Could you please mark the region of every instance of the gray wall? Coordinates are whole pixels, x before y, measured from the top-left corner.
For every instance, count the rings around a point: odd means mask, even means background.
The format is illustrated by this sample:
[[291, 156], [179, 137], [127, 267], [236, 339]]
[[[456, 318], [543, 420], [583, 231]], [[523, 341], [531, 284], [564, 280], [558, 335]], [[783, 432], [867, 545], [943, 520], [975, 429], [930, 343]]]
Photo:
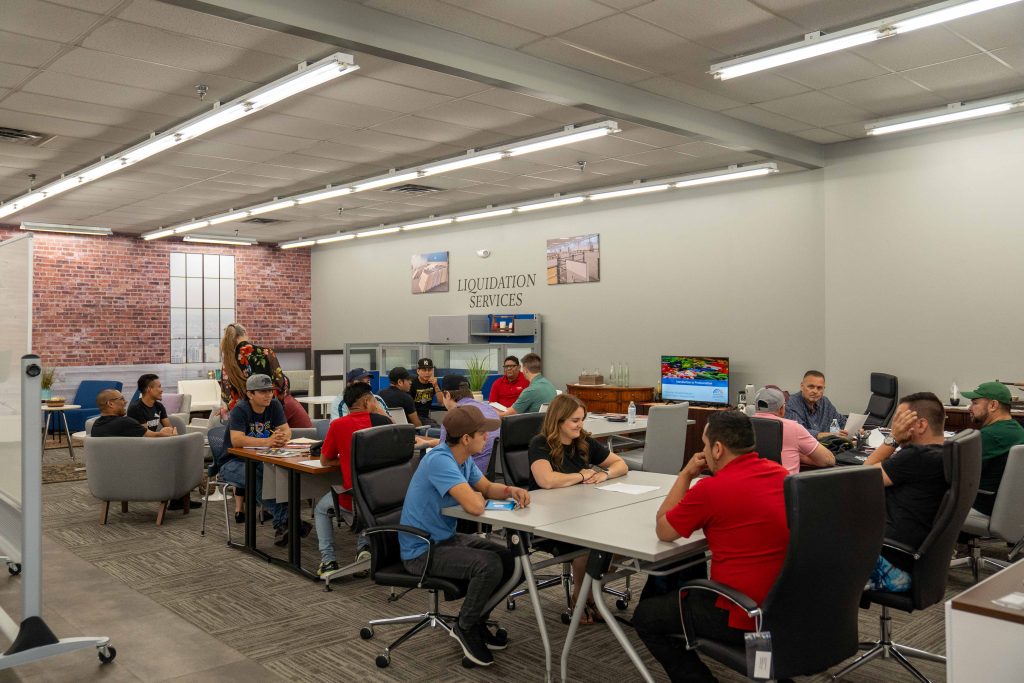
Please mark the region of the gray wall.
[[[428, 315], [490, 312], [469, 309], [469, 294], [455, 291], [458, 278], [535, 273], [538, 285], [525, 291], [522, 307], [495, 311], [543, 314], [545, 373], [559, 386], [574, 380], [583, 368], [607, 369], [612, 361], [629, 363], [632, 385], [657, 384], [660, 354], [730, 355], [733, 368], [732, 395], [747, 382], [796, 386], [804, 369], [825, 364], [825, 267], [821, 171], [698, 189], [671, 191], [657, 196], [632, 198], [465, 226], [363, 239], [315, 248], [312, 258], [314, 348], [340, 348], [345, 342], [426, 340]], [[549, 287], [544, 276], [546, 239], [593, 233], [601, 234], [601, 282]], [[410, 294], [410, 257], [420, 252], [450, 251], [450, 293], [415, 295]], [[491, 258], [479, 259], [476, 250], [491, 249]]]

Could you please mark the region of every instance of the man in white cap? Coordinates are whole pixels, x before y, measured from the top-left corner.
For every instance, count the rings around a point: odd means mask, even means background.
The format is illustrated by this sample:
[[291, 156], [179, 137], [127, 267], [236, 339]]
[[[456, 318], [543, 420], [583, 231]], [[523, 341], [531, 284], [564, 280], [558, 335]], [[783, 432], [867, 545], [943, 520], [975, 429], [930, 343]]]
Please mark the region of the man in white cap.
[[818, 442], [803, 425], [793, 420], [785, 418], [786, 404], [784, 395], [779, 389], [772, 387], [764, 387], [759, 390], [755, 397], [756, 413], [754, 417], [778, 420], [782, 425], [782, 445], [781, 464], [792, 474], [799, 472], [801, 463], [818, 467], [835, 466], [835, 457], [830, 451]]

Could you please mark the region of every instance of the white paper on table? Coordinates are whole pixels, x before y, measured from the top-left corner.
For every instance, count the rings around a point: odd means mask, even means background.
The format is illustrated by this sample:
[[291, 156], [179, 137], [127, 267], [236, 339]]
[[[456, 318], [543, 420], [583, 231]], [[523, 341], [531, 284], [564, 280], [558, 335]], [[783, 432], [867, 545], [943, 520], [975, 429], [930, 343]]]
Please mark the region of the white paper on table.
[[650, 492], [661, 488], [658, 486], [629, 484], [623, 483], [615, 483], [610, 485], [595, 487], [599, 490], [618, 492], [633, 495], [638, 495]]
[[873, 448], [877, 448], [882, 445], [885, 438], [885, 435], [877, 428], [871, 431], [868, 435], [867, 442], [868, 447]]
[[490, 402], [489, 405], [497, 410], [501, 412], [506, 412], [509, 408], [504, 405], [497, 402]]
[[318, 440], [306, 437], [301, 437], [299, 438], [293, 439], [288, 442], [291, 445], [301, 445], [316, 444], [321, 442]]
[[867, 414], [849, 413], [845, 425], [845, 429], [852, 439], [859, 432], [865, 423], [867, 418]]
[[299, 464], [304, 466], [322, 468], [327, 468], [332, 466], [332, 464], [327, 465], [323, 464], [317, 459], [307, 460], [299, 461], [298, 465]]

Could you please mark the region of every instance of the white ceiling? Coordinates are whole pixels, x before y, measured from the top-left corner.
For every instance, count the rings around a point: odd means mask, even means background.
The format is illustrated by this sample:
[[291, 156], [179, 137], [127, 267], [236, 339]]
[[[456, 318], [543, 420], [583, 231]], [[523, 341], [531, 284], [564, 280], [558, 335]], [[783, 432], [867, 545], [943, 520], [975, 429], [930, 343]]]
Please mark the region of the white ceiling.
[[[0, 6], [0, 126], [37, 131], [56, 136], [40, 148], [0, 142], [0, 200], [27, 191], [31, 172], [40, 184], [207, 110], [213, 100], [228, 100], [339, 49], [353, 53], [360, 70], [106, 178], [37, 205], [6, 219], [105, 226], [131, 234], [333, 183], [346, 182], [579, 123], [613, 118], [620, 121], [621, 134], [425, 179], [444, 192], [415, 197], [375, 190], [265, 215], [283, 221], [271, 225], [225, 224], [203, 231], [276, 241], [426, 217], [435, 214], [771, 158], [724, 133], [715, 137], [665, 125], [642, 125], [630, 102], [621, 102], [622, 118], [584, 101], [567, 107], [557, 92], [528, 94], [493, 85], [493, 79], [436, 63], [429, 69], [384, 50], [338, 48], [346, 43], [308, 30], [274, 30], [179, 6], [186, 3], [223, 14], [223, 9], [187, 0], [4, 0]], [[882, 0], [362, 0], [359, 10], [380, 17], [401, 17], [576, 70], [582, 80], [596, 76], [630, 87], [640, 101], [649, 94], [704, 110], [716, 121], [785, 139], [827, 144], [862, 136], [866, 120], [1024, 89], [1024, 3], [760, 74], [719, 83], [705, 73], [712, 62], [794, 41], [810, 30], [841, 28], [922, 4]], [[197, 82], [210, 87], [205, 103], [195, 95]]]

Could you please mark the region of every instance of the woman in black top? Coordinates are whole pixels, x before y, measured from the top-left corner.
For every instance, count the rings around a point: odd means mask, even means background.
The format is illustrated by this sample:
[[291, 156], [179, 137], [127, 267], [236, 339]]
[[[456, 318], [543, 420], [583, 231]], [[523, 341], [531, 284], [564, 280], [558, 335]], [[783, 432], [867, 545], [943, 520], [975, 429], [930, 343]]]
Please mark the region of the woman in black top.
[[[592, 438], [582, 426], [586, 416], [586, 405], [577, 397], [567, 394], [559, 394], [551, 403], [546, 413], [541, 432], [531, 439], [528, 454], [532, 479], [531, 488], [555, 489], [578, 485], [600, 484], [608, 479], [625, 475], [628, 470], [627, 464], [603, 444]], [[576, 603], [586, 570], [587, 555], [573, 559], [573, 587], [572, 604]], [[580, 624], [591, 624], [600, 618], [591, 599], [586, 608]], [[559, 547], [562, 553], [573, 551], [563, 545]]]

